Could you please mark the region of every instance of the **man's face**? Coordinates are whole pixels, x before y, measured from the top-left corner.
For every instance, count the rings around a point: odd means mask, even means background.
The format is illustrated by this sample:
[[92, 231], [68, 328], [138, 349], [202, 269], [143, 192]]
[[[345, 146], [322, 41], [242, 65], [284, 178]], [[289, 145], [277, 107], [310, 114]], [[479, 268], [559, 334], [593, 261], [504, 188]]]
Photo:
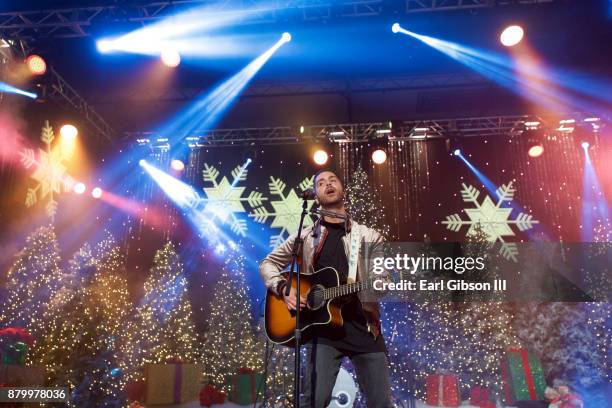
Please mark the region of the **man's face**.
[[344, 194], [343, 187], [337, 176], [332, 171], [324, 171], [317, 176], [315, 182], [315, 192], [321, 206], [330, 206], [342, 202]]

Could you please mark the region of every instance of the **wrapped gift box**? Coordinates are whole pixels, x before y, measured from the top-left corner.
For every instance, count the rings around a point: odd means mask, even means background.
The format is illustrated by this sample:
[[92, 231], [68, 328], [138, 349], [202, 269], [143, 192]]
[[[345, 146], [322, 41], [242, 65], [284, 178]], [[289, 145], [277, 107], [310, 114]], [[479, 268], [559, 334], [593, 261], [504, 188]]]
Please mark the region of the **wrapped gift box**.
[[261, 400], [263, 391], [263, 384], [264, 378], [262, 374], [256, 373], [252, 370], [248, 369], [240, 369], [238, 374], [231, 376], [229, 380], [229, 400], [240, 405], [247, 405], [255, 403], [257, 400]]
[[199, 364], [193, 364], [178, 363], [174, 364], [149, 364], [145, 366], [146, 389], [145, 396], [145, 405], [179, 404], [198, 400], [199, 392], [201, 388], [201, 378], [203, 370], [203, 366]]
[[458, 380], [457, 376], [438, 374], [427, 376], [426, 385], [426, 401], [428, 405], [450, 407], [456, 407], [460, 405], [460, 396], [459, 391]]
[[546, 385], [543, 369], [539, 359], [533, 354], [522, 348], [509, 348], [507, 352], [502, 367], [502, 377], [504, 381], [504, 391], [507, 404], [514, 405], [519, 401], [541, 401], [545, 400], [544, 393]]

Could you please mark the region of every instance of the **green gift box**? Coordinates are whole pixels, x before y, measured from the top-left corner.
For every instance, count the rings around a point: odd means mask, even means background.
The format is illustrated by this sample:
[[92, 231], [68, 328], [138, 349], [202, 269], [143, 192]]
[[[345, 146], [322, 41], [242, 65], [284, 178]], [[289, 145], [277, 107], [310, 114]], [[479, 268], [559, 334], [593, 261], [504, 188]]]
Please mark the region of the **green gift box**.
[[1, 360], [3, 365], [25, 365], [26, 358], [28, 350], [28, 344], [21, 342], [17, 342], [8, 345], [2, 354], [2, 358]]
[[229, 380], [229, 399], [230, 401], [240, 405], [248, 405], [262, 399], [263, 391], [263, 383], [264, 379], [263, 374], [256, 373], [249, 369], [240, 369], [238, 374], [231, 376]]
[[506, 356], [502, 368], [502, 374], [504, 382], [504, 388], [506, 399], [506, 403], [513, 405], [517, 401], [526, 401], [545, 400], [544, 393], [546, 385], [543, 368], [540, 361], [534, 354], [529, 352], [525, 349], [517, 348], [508, 348]]

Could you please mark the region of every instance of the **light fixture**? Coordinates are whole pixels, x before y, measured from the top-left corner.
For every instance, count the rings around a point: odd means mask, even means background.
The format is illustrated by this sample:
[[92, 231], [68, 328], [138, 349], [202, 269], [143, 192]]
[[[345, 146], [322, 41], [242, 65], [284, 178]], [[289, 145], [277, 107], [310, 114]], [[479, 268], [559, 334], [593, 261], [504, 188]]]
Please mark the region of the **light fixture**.
[[507, 47], [511, 47], [515, 46], [521, 42], [524, 36], [524, 31], [522, 27], [517, 25], [512, 25], [504, 29], [500, 36], [500, 41], [503, 45]]
[[386, 151], [380, 148], [378, 148], [372, 152], [372, 161], [376, 164], [383, 164], [387, 160], [387, 156]]
[[161, 60], [164, 64], [165, 65], [171, 68], [175, 68], [176, 67], [180, 64], [181, 60], [181, 56], [180, 56], [179, 52], [174, 49], [166, 49], [161, 52]]
[[25, 62], [30, 72], [34, 75], [43, 75], [46, 71], [47, 68], [45, 60], [40, 56], [35, 54], [31, 54], [26, 58]]
[[78, 133], [78, 130], [74, 125], [70, 124], [64, 124], [60, 129], [60, 136], [68, 140], [73, 140], [77, 137]]
[[327, 163], [329, 156], [327, 152], [325, 150], [321, 149], [317, 149], [314, 153], [313, 155], [313, 159], [316, 164], [320, 166], [321, 166]]

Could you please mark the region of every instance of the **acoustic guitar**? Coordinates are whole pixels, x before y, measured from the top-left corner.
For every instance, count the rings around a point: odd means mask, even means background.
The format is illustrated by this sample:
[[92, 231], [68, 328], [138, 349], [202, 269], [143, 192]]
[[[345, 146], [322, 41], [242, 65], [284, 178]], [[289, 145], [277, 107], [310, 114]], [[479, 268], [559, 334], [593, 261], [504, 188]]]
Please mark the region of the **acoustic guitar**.
[[[306, 295], [307, 307], [301, 308], [300, 321], [301, 331], [304, 342], [315, 326], [324, 326], [328, 329], [340, 328], [343, 324], [342, 307], [348, 300], [346, 296], [372, 288], [372, 281], [363, 281], [341, 285], [338, 271], [331, 267], [325, 267], [309, 275], [300, 274], [300, 292], [302, 296]], [[274, 343], [288, 346], [292, 346], [295, 338], [296, 320], [296, 312], [289, 310], [285, 303], [282, 295], [277, 295], [268, 289], [266, 297], [265, 318], [265, 327], [268, 338]], [[294, 273], [291, 282], [291, 286], [296, 288], [296, 277]], [[285, 280], [288, 273], [283, 273]]]

